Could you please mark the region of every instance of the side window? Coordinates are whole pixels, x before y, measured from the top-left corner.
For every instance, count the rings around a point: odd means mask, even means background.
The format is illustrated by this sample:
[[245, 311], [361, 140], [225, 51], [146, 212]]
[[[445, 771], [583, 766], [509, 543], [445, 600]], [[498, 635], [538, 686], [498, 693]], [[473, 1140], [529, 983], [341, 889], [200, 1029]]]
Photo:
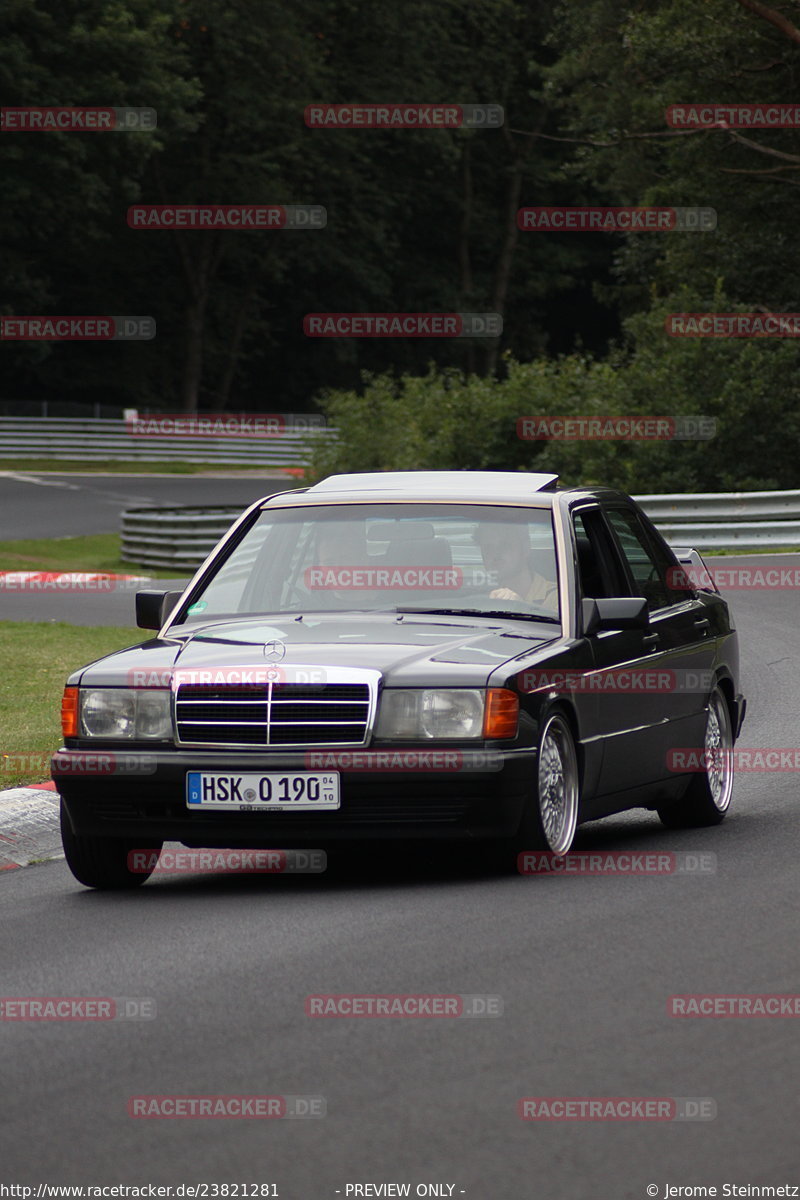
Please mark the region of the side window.
[[667, 583], [667, 573], [671, 563], [659, 545], [651, 539], [635, 512], [626, 508], [607, 508], [606, 516], [618, 540], [634, 581], [635, 591], [646, 598], [650, 611], [678, 603], [689, 595], [686, 591], [672, 588]]
[[665, 584], [669, 597], [668, 604], [674, 604], [684, 602], [695, 598], [694, 590], [690, 587], [681, 587], [675, 575], [680, 575], [681, 571], [673, 557], [667, 553], [659, 540], [653, 536], [652, 530], [648, 529], [647, 523], [637, 516], [638, 525], [653, 556], [658, 566], [661, 577]]
[[577, 551], [578, 573], [582, 598], [606, 598], [629, 594], [629, 585], [624, 576], [617, 552], [598, 507], [587, 507], [574, 512], [572, 516]]
[[263, 588], [264, 582], [259, 576], [259, 562], [263, 559], [270, 540], [271, 526], [265, 522], [255, 525], [232, 552], [202, 593], [201, 612], [205, 612], [206, 616], [226, 612], [249, 611], [250, 605], [249, 597], [258, 584], [258, 589]]

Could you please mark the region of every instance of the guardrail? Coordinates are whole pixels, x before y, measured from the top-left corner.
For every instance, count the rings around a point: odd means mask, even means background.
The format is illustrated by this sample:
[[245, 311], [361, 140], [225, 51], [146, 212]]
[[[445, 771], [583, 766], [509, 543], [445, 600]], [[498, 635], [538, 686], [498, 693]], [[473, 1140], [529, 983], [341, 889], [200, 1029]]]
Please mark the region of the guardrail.
[[800, 491], [761, 491], [750, 492], [681, 494], [673, 495], [640, 495], [635, 497], [668, 542], [675, 544], [690, 544], [698, 550], [732, 549], [743, 551], [773, 548], [777, 550], [800, 546]]
[[[635, 497], [667, 540], [674, 545], [689, 545], [701, 551], [728, 548], [743, 551], [766, 548], [780, 549], [800, 545], [800, 491], [683, 495], [648, 495]], [[122, 560], [140, 565], [194, 571], [243, 510], [231, 507], [187, 509], [141, 508], [126, 509], [122, 517]]]
[[193, 574], [237, 517], [241, 515], [243, 508], [174, 508], [138, 507], [125, 510], [122, 515], [121, 536], [121, 557], [124, 562], [137, 563], [143, 566], [182, 570]]
[[69, 419], [0, 417], [0, 459], [29, 458], [90, 461], [176, 462], [301, 467], [308, 463], [315, 440], [336, 437], [336, 430], [330, 428], [288, 429], [272, 436], [153, 436], [133, 435], [124, 420], [98, 419]]

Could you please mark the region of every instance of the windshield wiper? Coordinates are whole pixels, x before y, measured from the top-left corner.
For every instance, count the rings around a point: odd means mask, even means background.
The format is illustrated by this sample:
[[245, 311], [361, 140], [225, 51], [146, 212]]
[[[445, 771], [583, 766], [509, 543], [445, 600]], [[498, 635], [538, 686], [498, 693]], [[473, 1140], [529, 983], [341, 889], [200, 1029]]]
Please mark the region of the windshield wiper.
[[481, 616], [499, 618], [524, 620], [551, 623], [561, 625], [560, 619], [552, 616], [505, 610], [487, 610], [472, 608], [434, 608], [411, 606], [398, 606], [395, 611], [402, 613], [426, 615]]

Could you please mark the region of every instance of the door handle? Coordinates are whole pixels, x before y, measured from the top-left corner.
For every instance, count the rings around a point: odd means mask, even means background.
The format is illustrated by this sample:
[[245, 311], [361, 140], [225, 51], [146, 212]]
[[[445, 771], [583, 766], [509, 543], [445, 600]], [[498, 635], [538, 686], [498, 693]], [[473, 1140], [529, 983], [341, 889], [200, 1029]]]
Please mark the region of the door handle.
[[656, 649], [660, 640], [660, 634], [657, 632], [656, 632], [643, 636], [643, 645], [648, 646], [653, 650]]
[[702, 618], [694, 621], [694, 627], [706, 633], [710, 632], [710, 621], [706, 618]]

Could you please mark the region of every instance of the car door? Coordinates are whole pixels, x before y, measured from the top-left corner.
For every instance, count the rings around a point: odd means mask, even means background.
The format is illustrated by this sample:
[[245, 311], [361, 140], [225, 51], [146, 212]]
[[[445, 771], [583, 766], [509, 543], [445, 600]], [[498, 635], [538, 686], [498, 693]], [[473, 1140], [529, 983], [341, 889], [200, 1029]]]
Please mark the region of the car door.
[[644, 595], [648, 603], [650, 626], [643, 639], [648, 660], [657, 666], [663, 683], [646, 704], [652, 718], [656, 718], [647, 741], [652, 757], [646, 768], [650, 779], [675, 778], [670, 766], [669, 751], [679, 747], [702, 747], [705, 728], [705, 705], [709, 690], [715, 654], [715, 642], [704, 603], [691, 588], [676, 586], [675, 558], [633, 504], [615, 501], [603, 504], [605, 515], [628, 571], [633, 594]]
[[[602, 743], [602, 759], [596, 798], [649, 784], [661, 776], [657, 759], [664, 739], [664, 697], [658, 689], [663, 678], [661, 636], [653, 637], [650, 629], [597, 630], [588, 636], [595, 668], [583, 681], [584, 710], [591, 719], [583, 740]], [[618, 540], [614, 536], [599, 502], [578, 505], [571, 513], [577, 560], [579, 588], [583, 599], [640, 595]], [[603, 812], [603, 802], [591, 801], [589, 807]]]

